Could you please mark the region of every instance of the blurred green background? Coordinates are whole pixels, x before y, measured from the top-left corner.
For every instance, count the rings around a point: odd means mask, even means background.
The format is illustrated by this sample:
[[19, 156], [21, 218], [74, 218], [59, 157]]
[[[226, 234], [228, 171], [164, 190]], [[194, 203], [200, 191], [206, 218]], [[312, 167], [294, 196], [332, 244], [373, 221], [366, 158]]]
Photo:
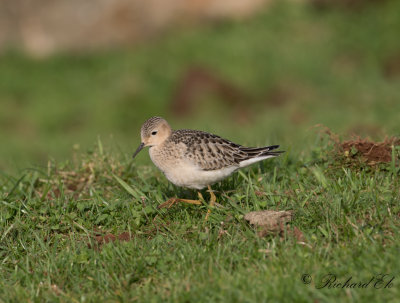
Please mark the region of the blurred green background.
[[[300, 156], [316, 138], [313, 126], [320, 123], [345, 136], [357, 134], [379, 140], [386, 135], [398, 135], [400, 116], [400, 1], [367, 1], [355, 6], [326, 4], [319, 6], [312, 2], [277, 2], [244, 19], [229, 19], [171, 27], [163, 32], [132, 46], [116, 47], [87, 52], [61, 52], [41, 58], [34, 58], [17, 49], [4, 51], [0, 57], [0, 170], [12, 171], [34, 165], [45, 166], [49, 158], [64, 161], [71, 158], [73, 149], [86, 150], [92, 148], [99, 136], [105, 147], [119, 152], [129, 158], [139, 143], [139, 129], [144, 120], [153, 115], [164, 116], [174, 128], [203, 129], [245, 145], [281, 144], [284, 150], [291, 150], [295, 156]], [[139, 163], [150, 163], [144, 152], [138, 158]]]

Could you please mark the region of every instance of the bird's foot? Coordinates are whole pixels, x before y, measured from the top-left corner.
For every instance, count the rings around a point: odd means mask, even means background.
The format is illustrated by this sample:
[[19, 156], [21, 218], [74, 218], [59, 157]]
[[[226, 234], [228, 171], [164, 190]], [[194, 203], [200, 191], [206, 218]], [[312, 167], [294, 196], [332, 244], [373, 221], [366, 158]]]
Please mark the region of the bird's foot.
[[161, 204], [157, 207], [158, 209], [165, 208], [170, 208], [175, 204], [179, 202], [191, 204], [200, 205], [202, 204], [200, 200], [194, 200], [186, 199], [174, 198], [176, 197], [168, 199], [166, 202], [165, 202]]
[[[210, 203], [209, 205], [211, 208], [215, 206], [214, 205], [216, 201], [216, 197], [210, 186], [208, 186], [208, 191], [210, 194]], [[211, 212], [211, 209], [209, 208], [205, 217], [205, 221], [207, 221], [209, 216]]]
[[[179, 202], [197, 205], [201, 205], [203, 203], [200, 201], [204, 201], [204, 199], [201, 193], [199, 191], [198, 194], [199, 200], [195, 200], [176, 198], [174, 197], [169, 199], [165, 202], [161, 204], [157, 207], [158, 209], [165, 208], [170, 208], [175, 204]], [[210, 208], [209, 208], [205, 217], [205, 221], [207, 221], [211, 212], [211, 208], [213, 208], [215, 204], [216, 200], [216, 197], [210, 186], [208, 186], [208, 191], [210, 194], [210, 205], [209, 203]]]

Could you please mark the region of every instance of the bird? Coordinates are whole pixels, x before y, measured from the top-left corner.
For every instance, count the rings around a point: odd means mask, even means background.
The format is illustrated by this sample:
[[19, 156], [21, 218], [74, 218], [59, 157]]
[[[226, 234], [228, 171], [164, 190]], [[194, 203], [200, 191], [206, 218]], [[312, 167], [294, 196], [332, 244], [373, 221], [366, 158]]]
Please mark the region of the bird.
[[[226, 178], [241, 168], [266, 159], [276, 157], [285, 151], [275, 151], [280, 145], [274, 145], [262, 147], [246, 147], [232, 142], [217, 135], [202, 131], [186, 129], [173, 130], [165, 119], [161, 117], [155, 116], [146, 120], [143, 124], [140, 131], [141, 139], [141, 143], [134, 153], [133, 158], [145, 147], [149, 147], [149, 154], [152, 161], [164, 174], [167, 179], [176, 186], [198, 190], [199, 200], [193, 200], [174, 197], [159, 205], [158, 208], [169, 208], [176, 203], [180, 202], [192, 204], [201, 205], [202, 196], [200, 190], [207, 187], [210, 194], [210, 208], [213, 207], [216, 201], [216, 197], [211, 188], [212, 185]], [[209, 208], [205, 219], [207, 219], [210, 212]]]

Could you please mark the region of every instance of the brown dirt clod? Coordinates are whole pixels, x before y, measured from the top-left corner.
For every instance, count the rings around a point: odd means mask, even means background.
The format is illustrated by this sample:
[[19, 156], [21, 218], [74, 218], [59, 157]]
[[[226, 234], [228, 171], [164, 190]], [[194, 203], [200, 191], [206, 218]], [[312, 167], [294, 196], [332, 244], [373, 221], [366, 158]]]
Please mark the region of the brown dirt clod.
[[391, 162], [392, 158], [392, 146], [400, 145], [400, 139], [394, 137], [390, 138], [386, 138], [383, 142], [375, 142], [365, 139], [358, 138], [340, 143], [340, 146], [347, 156], [352, 157], [358, 156], [362, 156], [369, 164], [380, 163], [386, 163]]

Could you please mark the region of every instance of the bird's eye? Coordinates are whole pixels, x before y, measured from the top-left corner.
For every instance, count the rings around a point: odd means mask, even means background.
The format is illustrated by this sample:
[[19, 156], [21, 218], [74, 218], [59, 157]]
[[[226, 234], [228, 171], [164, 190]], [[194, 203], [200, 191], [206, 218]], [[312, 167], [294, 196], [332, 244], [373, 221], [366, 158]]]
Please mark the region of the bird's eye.
[[157, 134], [157, 131], [153, 131], [151, 134], [152, 136], [153, 134], [153, 136]]

